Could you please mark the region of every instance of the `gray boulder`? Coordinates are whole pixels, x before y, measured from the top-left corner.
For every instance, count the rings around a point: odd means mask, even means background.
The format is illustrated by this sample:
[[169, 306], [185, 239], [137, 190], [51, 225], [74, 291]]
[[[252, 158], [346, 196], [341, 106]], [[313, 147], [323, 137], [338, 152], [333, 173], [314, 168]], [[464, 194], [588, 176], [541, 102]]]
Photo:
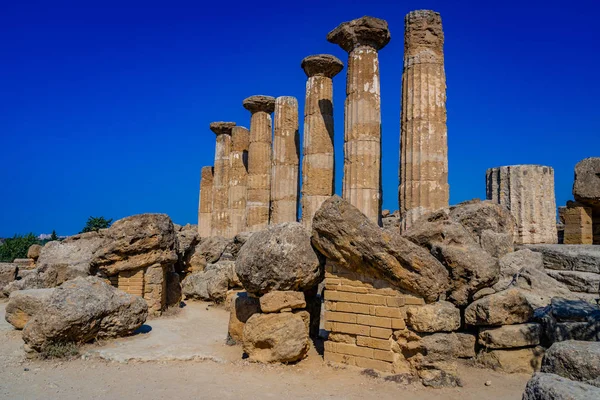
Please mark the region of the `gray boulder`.
[[544, 373], [537, 373], [528, 381], [523, 395], [522, 400], [588, 400], [600, 398], [600, 388], [583, 383], [570, 380], [554, 374]]
[[482, 238], [489, 234], [484, 234], [485, 231], [490, 231], [499, 234], [506, 235], [505, 241], [514, 243], [514, 239], [516, 232], [516, 223], [514, 218], [508, 209], [491, 201], [486, 201], [472, 200], [450, 208], [449, 215], [450, 219], [463, 225], [471, 234], [475, 238], [478, 243], [482, 244]]
[[49, 300], [55, 289], [53, 288], [48, 288], [44, 289], [37, 289], [21, 290], [12, 292], [5, 310], [5, 320], [18, 329], [23, 329], [27, 322], [42, 309], [43, 305]]
[[554, 270], [575, 271], [600, 273], [600, 246], [594, 245], [576, 245], [554, 244], [542, 244], [538, 245], [527, 245], [523, 247], [542, 254], [545, 268]]
[[10, 283], [14, 281], [17, 277], [18, 268], [17, 265], [10, 263], [0, 263], [0, 297], [3, 297], [3, 288]]
[[204, 271], [196, 272], [189, 275], [182, 281], [182, 292], [185, 297], [189, 299], [196, 299], [220, 303], [226, 300], [227, 291], [232, 288], [239, 287], [239, 282], [237, 279], [235, 271], [235, 263], [231, 261], [220, 261], [217, 263], [208, 265]]
[[475, 357], [475, 345], [476, 339], [474, 335], [462, 333], [435, 333], [435, 334], [424, 336], [419, 343], [418, 349], [423, 355], [421, 363], [428, 363], [442, 361], [450, 361], [459, 358], [471, 358]]
[[547, 269], [546, 272], [549, 276], [562, 283], [570, 290], [574, 292], [578, 292], [598, 294], [600, 289], [600, 274], [588, 272], [574, 271], [560, 271]]
[[302, 291], [307, 290], [318, 284], [323, 278], [323, 267], [324, 261], [313, 249], [308, 233], [301, 224], [294, 222], [274, 225], [265, 230], [253, 234], [242, 247], [235, 262], [236, 270], [244, 288], [250, 293], [260, 295], [276, 290], [283, 291]]
[[313, 218], [312, 244], [327, 258], [351, 270], [366, 270], [400, 288], [424, 298], [429, 303], [437, 300], [450, 289], [449, 274], [445, 267], [425, 249], [394, 232], [382, 229], [370, 220], [356, 208], [337, 196], [333, 196], [324, 202]]
[[541, 371], [548, 373], [556, 374], [569, 379], [582, 382], [589, 383], [600, 376], [600, 342], [572, 341], [563, 341], [565, 342], [555, 343], [548, 349], [543, 357]]
[[182, 272], [188, 270], [188, 266], [193, 250], [200, 241], [200, 237], [198, 233], [197, 226], [188, 224], [184, 226], [174, 224], [177, 242], [177, 251], [178, 261], [176, 265], [176, 271], [181, 273]]
[[573, 193], [575, 200], [585, 204], [588, 204], [594, 206], [600, 205], [600, 157], [591, 157], [578, 162], [575, 168], [575, 176], [573, 188]]
[[230, 243], [230, 240], [222, 237], [213, 236], [204, 239], [193, 247], [186, 261], [185, 268], [188, 272], [196, 272], [203, 271], [207, 265], [217, 263], [221, 258], [225, 250]]
[[550, 305], [544, 308], [536, 310], [535, 319], [541, 323], [543, 328], [543, 343], [548, 347], [554, 343], [569, 340], [594, 341], [600, 340], [600, 309], [582, 300], [571, 300], [559, 298], [553, 298]]
[[54, 290], [48, 301], [44, 302], [41, 310], [30, 319], [23, 329], [23, 338], [26, 350], [41, 351], [47, 344], [68, 342], [83, 343], [96, 339], [104, 339], [132, 334], [137, 329], [145, 322], [148, 312], [148, 306], [142, 298], [125, 293], [109, 285], [103, 280], [96, 277], [74, 278], [66, 282]]
[[509, 289], [482, 298], [470, 304], [465, 310], [465, 322], [470, 325], [487, 326], [496, 326], [525, 323], [529, 321], [533, 316], [534, 310], [527, 298], [520, 289], [514, 288]]
[[29, 247], [27, 254], [27, 258], [36, 261], [39, 257], [41, 253], [42, 247], [42, 246], [38, 244], [34, 244]]
[[527, 249], [523, 249], [505, 255], [499, 259], [500, 273], [500, 277], [498, 282], [492, 287], [497, 291], [506, 290], [513, 280], [513, 278], [518, 272], [524, 268], [529, 267], [535, 268], [537, 270], [543, 270], [543, 258], [541, 254]]
[[540, 344], [542, 329], [540, 323], [524, 323], [526, 324], [507, 325], [495, 328], [484, 328], [479, 333], [479, 344], [490, 349], [502, 349], [517, 348], [529, 346], [535, 346]]
[[413, 330], [417, 332], [429, 333], [438, 332], [451, 332], [459, 329], [461, 325], [461, 319], [460, 310], [451, 303], [444, 301], [439, 301], [434, 303], [421, 306], [415, 306], [407, 307], [406, 312], [406, 324]]

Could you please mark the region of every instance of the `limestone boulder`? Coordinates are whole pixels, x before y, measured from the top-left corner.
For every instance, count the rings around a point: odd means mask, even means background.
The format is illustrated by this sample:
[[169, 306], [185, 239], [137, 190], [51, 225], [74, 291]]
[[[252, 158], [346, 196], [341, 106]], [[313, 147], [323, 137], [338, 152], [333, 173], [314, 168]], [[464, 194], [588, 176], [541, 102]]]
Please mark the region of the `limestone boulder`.
[[450, 361], [459, 358], [472, 358], [476, 356], [475, 349], [475, 345], [476, 339], [474, 335], [462, 333], [436, 333], [431, 335], [425, 336], [419, 341], [419, 349], [423, 355], [420, 363], [423, 364], [442, 361]]
[[499, 281], [493, 286], [496, 291], [500, 291], [509, 287], [512, 282], [515, 275], [524, 268], [529, 267], [542, 271], [543, 267], [543, 258], [541, 254], [527, 249], [523, 249], [505, 255], [499, 259], [500, 273]]
[[465, 322], [470, 325], [483, 326], [499, 326], [504, 325], [519, 324], [527, 322], [533, 317], [534, 309], [522, 291], [516, 288], [511, 288], [506, 290], [484, 297], [470, 304], [465, 310]]
[[203, 271], [208, 264], [214, 264], [218, 262], [229, 244], [230, 240], [222, 237], [212, 236], [202, 240], [202, 241], [194, 246], [188, 256], [186, 263], [186, 270], [189, 272], [196, 272]]
[[477, 357], [478, 361], [489, 368], [502, 371], [508, 373], [532, 373], [539, 370], [544, 352], [544, 347], [529, 347], [517, 349], [507, 349], [485, 350], [480, 352]]
[[546, 244], [548, 245], [528, 245], [524, 247], [536, 252], [541, 253], [543, 257], [544, 268], [562, 271], [578, 271], [585, 272], [600, 273], [600, 246], [594, 245], [566, 245], [562, 244], [558, 245]]
[[451, 332], [459, 329], [461, 325], [461, 319], [460, 310], [451, 303], [446, 301], [438, 301], [438, 302], [421, 306], [413, 306], [407, 307], [406, 312], [407, 316], [406, 321], [407, 326], [417, 332], [427, 333], [440, 332]]
[[600, 341], [600, 310], [598, 307], [581, 300], [571, 300], [559, 298], [553, 298], [550, 305], [542, 309], [536, 310], [535, 317], [536, 321], [540, 322], [543, 328], [542, 337], [542, 343], [548, 347], [554, 343], [570, 340], [589, 341]]
[[495, 328], [485, 328], [480, 330], [479, 335], [479, 344], [484, 347], [490, 349], [506, 349], [540, 345], [542, 329], [540, 323], [527, 323], [525, 324], [507, 325]]
[[575, 178], [573, 188], [573, 197], [579, 202], [595, 206], [600, 205], [600, 157], [591, 157], [583, 160], [578, 163], [575, 168]]
[[260, 297], [260, 306], [263, 313], [271, 313], [278, 312], [285, 309], [302, 309], [306, 308], [306, 300], [303, 292], [287, 291], [272, 291]]
[[104, 231], [106, 239], [100, 248], [94, 251], [92, 263], [93, 271], [98, 271], [108, 276], [112, 276], [124, 271], [133, 270], [153, 266], [171, 267], [178, 261], [177, 250], [177, 238], [172, 221], [167, 214], [141, 214], [124, 218], [113, 223], [111, 227]]
[[3, 288], [9, 284], [17, 279], [18, 268], [17, 265], [10, 263], [0, 263], [0, 297], [4, 296]]
[[37, 289], [21, 290], [13, 292], [11, 294], [5, 310], [5, 320], [18, 329], [23, 329], [26, 323], [36, 314], [41, 310], [45, 302], [47, 302], [54, 291], [54, 288], [49, 288], [45, 289]]
[[109, 285], [103, 280], [96, 277], [83, 278], [79, 277], [64, 283], [53, 291], [48, 300], [44, 302], [40, 310], [28, 321], [23, 330], [23, 338], [27, 350], [41, 351], [46, 344], [67, 342], [84, 343], [96, 339], [107, 339], [131, 334], [145, 322], [148, 312], [148, 306], [142, 298], [125, 293]]
[[514, 244], [512, 234], [493, 232], [495, 231], [489, 230], [485, 230], [481, 233], [480, 242], [481, 247], [493, 257], [498, 258], [502, 257], [513, 252], [514, 250]]
[[565, 285], [570, 291], [574, 292], [585, 293], [598, 294], [600, 289], [600, 274], [588, 272], [572, 271], [563, 271], [549, 270], [549, 269], [545, 271], [549, 276]]
[[40, 255], [41, 254], [42, 246], [38, 244], [34, 244], [29, 247], [27, 254], [27, 258], [32, 259], [36, 262]]
[[222, 259], [231, 260], [236, 260], [240, 250], [242, 246], [243, 246], [253, 233], [254, 232], [241, 232], [236, 235], [233, 239], [229, 241], [222, 254]]
[[449, 273], [444, 266], [424, 248], [392, 231], [382, 229], [370, 220], [356, 208], [337, 196], [333, 196], [324, 202], [315, 215], [313, 221], [312, 243], [328, 259], [350, 270], [369, 273], [386, 280], [393, 285], [424, 298], [428, 303], [436, 301], [450, 289]]
[[244, 327], [249, 318], [253, 315], [261, 312], [261, 306], [258, 298], [249, 296], [246, 292], [240, 292], [235, 294], [231, 301], [231, 307], [228, 331], [228, 343], [232, 344], [241, 343], [243, 342], [243, 333]]
[[260, 295], [273, 291], [304, 291], [316, 286], [323, 278], [323, 272], [324, 259], [316, 253], [311, 244], [310, 236], [301, 224], [294, 222], [271, 225], [268, 229], [253, 234], [240, 249], [236, 262], [236, 270], [244, 288], [250, 293]]
[[541, 371], [543, 372], [556, 374], [572, 380], [588, 383], [592, 382], [600, 376], [600, 342], [574, 341], [570, 340], [553, 344], [546, 352], [542, 361]]
[[600, 398], [600, 388], [583, 383], [570, 380], [554, 374], [544, 373], [537, 373], [528, 381], [523, 395], [522, 400], [587, 400]]
[[422, 217], [401, 235], [419, 246], [430, 249], [435, 245], [443, 244], [444, 245], [459, 245], [457, 246], [476, 244], [477, 242], [468, 230], [459, 223], [449, 219], [449, 210], [441, 210], [427, 214]]
[[450, 219], [463, 225], [477, 241], [481, 245], [485, 230], [500, 234], [506, 235], [506, 240], [514, 243], [517, 230], [515, 219], [507, 208], [491, 201], [486, 201], [472, 200], [450, 208], [449, 215]]
[[305, 357], [309, 348], [309, 338], [306, 324], [301, 315], [293, 313], [271, 313], [269, 314], [254, 314], [247, 321], [243, 330], [243, 348], [250, 360], [265, 363], [286, 363], [298, 361]]
[[176, 239], [177, 245], [176, 250], [178, 258], [176, 266], [176, 271], [180, 273], [188, 270], [189, 261], [193, 250], [200, 241], [200, 237], [198, 233], [197, 226], [188, 224], [184, 226], [174, 224], [174, 228], [176, 235]]
[[543, 268], [532, 266], [522, 268], [514, 277], [508, 288], [518, 288], [527, 299], [531, 306], [535, 309], [549, 305], [552, 298], [557, 297], [572, 299], [579, 298], [569, 290], [567, 286], [548, 275]]
[[196, 299], [221, 303], [225, 300], [229, 289], [239, 287], [235, 269], [235, 263], [231, 261], [220, 261], [217, 263], [207, 265], [205, 270], [189, 274], [182, 282], [182, 293], [189, 299]]

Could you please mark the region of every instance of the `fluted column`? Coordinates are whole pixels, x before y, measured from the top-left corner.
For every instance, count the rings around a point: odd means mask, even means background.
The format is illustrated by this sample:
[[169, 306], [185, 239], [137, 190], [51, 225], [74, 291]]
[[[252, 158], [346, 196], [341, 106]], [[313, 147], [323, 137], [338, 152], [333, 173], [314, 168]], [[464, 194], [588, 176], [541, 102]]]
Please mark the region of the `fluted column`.
[[446, 88], [443, 51], [444, 37], [440, 14], [433, 11], [420, 10], [409, 13], [405, 18], [405, 35], [404, 68], [402, 79], [402, 98], [399, 185], [399, 205], [401, 221], [400, 225], [402, 230], [409, 228], [413, 222], [426, 213], [448, 207], [449, 202], [446, 111]]
[[381, 202], [382, 198], [381, 181], [381, 121], [380, 98], [380, 79], [378, 53], [390, 40], [390, 35], [386, 21], [371, 17], [364, 17], [352, 21], [343, 23], [328, 34], [327, 40], [340, 46], [349, 53], [348, 64], [345, 108], [344, 165], [344, 172], [342, 193], [343, 198], [355, 206], [373, 221], [381, 225]]
[[251, 119], [248, 158], [248, 170], [246, 216], [246, 229], [251, 232], [258, 231], [266, 228], [269, 224], [271, 189], [272, 137], [271, 114], [274, 110], [275, 97], [257, 95], [248, 98], [243, 101], [243, 106], [252, 113]]
[[210, 124], [210, 128], [216, 135], [213, 190], [213, 199], [212, 222], [211, 229], [213, 236], [231, 237], [230, 226], [229, 199], [229, 181], [231, 142], [231, 132], [236, 123], [230, 122], [214, 122]]
[[516, 243], [523, 244], [553, 244], [558, 242], [556, 223], [556, 208], [554, 184], [554, 172], [551, 167], [536, 165], [516, 165], [488, 169], [486, 173], [486, 189], [487, 199], [491, 200], [508, 208], [516, 220], [518, 232]]
[[230, 170], [229, 193], [229, 200], [231, 236], [234, 236], [246, 230], [245, 223], [245, 216], [247, 193], [247, 179], [249, 136], [249, 132], [245, 127], [237, 126], [232, 129], [232, 147], [230, 155]]
[[335, 192], [334, 128], [333, 113], [333, 77], [343, 69], [343, 62], [331, 55], [322, 54], [307, 57], [303, 59], [301, 65], [307, 76], [304, 115], [303, 155], [302, 166], [302, 223], [310, 231], [313, 217], [324, 201]]
[[199, 200], [198, 225], [198, 234], [203, 238], [211, 236], [212, 205], [213, 187], [213, 166], [206, 166], [201, 169], [200, 191]]
[[271, 208], [270, 223], [274, 224], [297, 221], [299, 195], [298, 191], [299, 183], [299, 161], [298, 102], [296, 98], [288, 96], [276, 97], [275, 106], [273, 152], [271, 183]]

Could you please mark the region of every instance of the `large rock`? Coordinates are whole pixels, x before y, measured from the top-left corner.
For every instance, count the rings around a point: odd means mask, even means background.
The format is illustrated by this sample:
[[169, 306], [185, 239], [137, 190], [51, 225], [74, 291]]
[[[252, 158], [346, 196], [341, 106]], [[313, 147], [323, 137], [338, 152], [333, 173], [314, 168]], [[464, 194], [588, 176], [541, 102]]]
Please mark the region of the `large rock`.
[[444, 266], [424, 248], [417, 245], [395, 232], [383, 230], [371, 221], [356, 208], [336, 195], [326, 200], [314, 216], [312, 241], [315, 247], [330, 260], [353, 271], [364, 271], [378, 276], [396, 286], [424, 298], [428, 302], [433, 302], [450, 289], [449, 273]]
[[48, 288], [46, 289], [37, 289], [21, 290], [12, 292], [5, 310], [5, 320], [18, 329], [23, 329], [26, 323], [36, 314], [40, 311], [45, 302], [47, 302], [55, 289], [53, 288]]
[[298, 361], [305, 357], [309, 348], [309, 339], [308, 330], [305, 322], [301, 315], [293, 313], [273, 313], [269, 314], [254, 314], [247, 321], [244, 327], [243, 334], [243, 348], [250, 360], [266, 363], [280, 362], [285, 363]]
[[531, 267], [539, 270], [543, 270], [543, 258], [541, 254], [527, 249], [523, 249], [505, 255], [499, 259], [500, 273], [499, 281], [493, 286], [496, 291], [500, 291], [506, 289], [512, 282], [515, 275], [521, 270], [526, 267]]
[[27, 254], [27, 258], [32, 259], [36, 262], [40, 255], [41, 254], [42, 246], [38, 244], [34, 244], [29, 247]]
[[253, 234], [240, 249], [236, 262], [236, 271], [245, 289], [250, 293], [261, 295], [275, 290], [284, 291], [288, 290], [297, 291], [307, 290], [318, 284], [323, 279], [323, 267], [324, 261], [317, 254], [312, 247], [309, 235], [301, 224], [294, 222], [272, 225], [267, 229]]
[[533, 266], [523, 268], [514, 276], [509, 288], [518, 288], [527, 299], [531, 306], [535, 309], [546, 306], [550, 303], [552, 298], [557, 297], [575, 299], [578, 297], [570, 291], [567, 286], [548, 275], [544, 269]]
[[0, 297], [4, 296], [3, 295], [3, 288], [10, 283], [14, 281], [17, 277], [18, 268], [17, 265], [10, 263], [0, 263]]
[[176, 250], [177, 244], [176, 236], [172, 220], [165, 214], [142, 214], [124, 218], [113, 223], [104, 233], [107, 239], [101, 247], [95, 251], [92, 263], [93, 271], [98, 270], [108, 276], [115, 275], [122, 271], [133, 270], [153, 266], [172, 266], [177, 262], [178, 258]]
[[468, 230], [459, 223], [449, 219], [449, 210], [440, 210], [425, 215], [421, 218], [401, 235], [421, 247], [426, 247], [430, 250], [435, 244], [456, 245], [467, 245], [478, 243]]
[[502, 349], [495, 350], [483, 351], [478, 354], [478, 361], [488, 367], [497, 370], [501, 370], [507, 373], [532, 373], [539, 370], [544, 351], [542, 347], [539, 346], [534, 348], [530, 347], [518, 349], [500, 350]]
[[222, 259], [232, 260], [236, 260], [240, 250], [242, 246], [243, 246], [253, 233], [254, 232], [241, 232], [236, 235], [233, 239], [229, 241], [222, 254]]
[[578, 292], [598, 294], [600, 289], [600, 274], [588, 272], [572, 271], [557, 271], [548, 269], [546, 272], [549, 276], [562, 283], [569, 289], [574, 292]]
[[595, 206], [600, 205], [600, 157], [591, 157], [583, 160], [578, 163], [575, 168], [575, 176], [573, 188], [573, 197], [579, 202]]
[[442, 361], [449, 361], [458, 358], [471, 358], [475, 357], [475, 345], [476, 339], [474, 335], [462, 333], [437, 333], [423, 337], [419, 343], [419, 349], [423, 354], [421, 363], [428, 363]]
[[542, 309], [536, 310], [535, 319], [542, 324], [543, 332], [543, 344], [548, 347], [554, 343], [570, 340], [596, 341], [600, 340], [600, 309], [582, 300], [571, 300], [559, 298], [553, 298], [550, 305]]
[[576, 271], [600, 273], [600, 246], [596, 245], [572, 245], [556, 244], [554, 245], [549, 244], [545, 245], [528, 245], [524, 247], [536, 252], [542, 253], [543, 257], [544, 267], [548, 269], [557, 270]]
[[69, 342], [82, 343], [97, 339], [104, 339], [128, 335], [132, 333], [145, 322], [148, 312], [148, 306], [142, 298], [125, 293], [109, 285], [103, 280], [96, 277], [75, 278], [66, 282], [54, 290], [48, 301], [44, 302], [40, 311], [34, 315], [24, 327], [23, 336], [27, 350], [41, 351], [46, 344]]
[[406, 323], [412, 330], [425, 333], [442, 332], [451, 332], [459, 329], [461, 324], [461, 319], [460, 310], [451, 303], [443, 301], [438, 302], [422, 306], [415, 306], [407, 307], [406, 312], [407, 316]]
[[239, 286], [235, 270], [235, 263], [231, 261], [220, 261], [215, 264], [210, 264], [202, 271], [193, 273], [187, 276], [182, 282], [182, 293], [189, 299], [198, 299], [208, 301], [213, 301], [219, 303], [223, 302], [226, 298], [229, 289]]
[[523, 395], [522, 400], [588, 400], [600, 398], [600, 388], [583, 383], [570, 380], [554, 374], [544, 373], [537, 373], [528, 382]]
[[556, 374], [569, 379], [588, 383], [597, 379], [600, 375], [600, 342], [572, 341], [567, 341], [553, 344], [546, 352], [542, 361], [541, 371], [543, 372]]
[[185, 266], [187, 271], [192, 272], [199, 272], [204, 270], [208, 264], [215, 264], [220, 260], [225, 250], [230, 243], [230, 240], [222, 237], [213, 236], [203, 239], [200, 243], [195, 245], [191, 250], [187, 258]]
[[228, 329], [229, 343], [234, 344], [243, 342], [243, 333], [244, 327], [249, 318], [253, 315], [261, 312], [261, 309], [259, 299], [254, 297], [248, 296], [247, 292], [238, 292], [232, 299], [230, 316]]
[[200, 241], [200, 237], [198, 233], [197, 226], [188, 224], [184, 226], [174, 224], [174, 229], [176, 233], [178, 263], [176, 265], [176, 271], [180, 273], [189, 270], [189, 261], [193, 251]]
[[465, 310], [465, 322], [470, 325], [491, 326], [497, 326], [523, 323], [529, 321], [534, 313], [534, 309], [520, 289], [514, 288], [509, 289], [482, 298], [470, 304]]
[[278, 312], [285, 309], [302, 309], [306, 308], [306, 302], [304, 292], [286, 291], [272, 291], [260, 297], [260, 306], [263, 313], [271, 313]]
[[514, 243], [517, 228], [515, 220], [511, 213], [506, 207], [496, 204], [491, 201], [486, 201], [472, 200], [450, 208], [449, 215], [450, 219], [463, 225], [481, 245], [483, 236], [485, 236], [484, 231], [490, 231], [499, 234], [506, 235], [507, 240]]
[[505, 349], [539, 345], [542, 331], [540, 323], [525, 323], [527, 324], [508, 325], [496, 328], [486, 328], [481, 330], [479, 334], [479, 344], [485, 348], [494, 349]]

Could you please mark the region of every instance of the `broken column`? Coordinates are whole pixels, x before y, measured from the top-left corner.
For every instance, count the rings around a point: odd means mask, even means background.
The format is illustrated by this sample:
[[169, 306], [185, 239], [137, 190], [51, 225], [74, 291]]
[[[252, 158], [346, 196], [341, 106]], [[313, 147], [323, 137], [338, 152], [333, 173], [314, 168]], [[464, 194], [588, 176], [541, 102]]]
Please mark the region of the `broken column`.
[[210, 128], [216, 135], [213, 187], [213, 201], [211, 231], [213, 236], [230, 237], [229, 201], [229, 167], [230, 163], [229, 158], [231, 150], [231, 133], [232, 129], [236, 124], [232, 122], [214, 122], [210, 124]]
[[301, 65], [307, 76], [304, 119], [303, 154], [302, 169], [303, 173], [302, 186], [302, 223], [310, 231], [313, 217], [323, 202], [335, 192], [334, 130], [333, 113], [333, 85], [332, 78], [343, 69], [343, 62], [331, 55], [322, 54], [307, 57], [303, 59]]
[[258, 95], [249, 97], [243, 101], [243, 106], [252, 113], [251, 119], [248, 158], [248, 169], [246, 215], [246, 227], [249, 232], [259, 231], [266, 228], [269, 224], [271, 189], [272, 136], [271, 117], [275, 107], [275, 97]]
[[559, 219], [564, 225], [563, 244], [593, 244], [592, 208], [588, 207], [585, 207], [569, 201], [566, 207], [559, 207]]
[[405, 18], [404, 68], [402, 78], [402, 95], [399, 185], [399, 202], [401, 217], [401, 231], [409, 228], [416, 219], [429, 212], [448, 207], [449, 201], [446, 110], [446, 88], [443, 47], [444, 41], [441, 19], [439, 13], [427, 10], [411, 11]]
[[516, 220], [518, 232], [515, 242], [521, 244], [539, 244], [546, 243], [550, 244], [557, 243], [556, 212], [556, 207], [554, 185], [554, 172], [551, 167], [536, 165], [516, 165], [488, 169], [486, 175], [486, 185], [487, 199], [491, 200], [508, 208]]
[[297, 222], [299, 174], [299, 158], [298, 103], [296, 98], [288, 96], [282, 96], [275, 100], [274, 136], [273, 147], [273, 160], [271, 180], [271, 208], [270, 223]]
[[576, 201], [585, 206], [591, 208], [592, 212], [593, 236], [593, 244], [600, 244], [600, 157], [591, 157], [583, 160], [578, 163], [575, 168], [575, 177], [573, 189], [573, 194]]
[[381, 122], [378, 50], [382, 49], [390, 41], [390, 35], [386, 21], [371, 17], [364, 17], [352, 21], [343, 23], [327, 35], [327, 41], [336, 44], [349, 53], [348, 64], [345, 109], [344, 160], [345, 158], [342, 196], [373, 221], [381, 225]]
[[241, 232], [245, 231], [245, 215], [247, 192], [247, 172], [248, 158], [249, 132], [245, 127], [237, 126], [232, 129], [232, 147], [230, 155], [230, 170], [229, 193], [230, 224], [231, 228], [231, 236], [234, 236]]
[[200, 237], [205, 238], [211, 236], [212, 205], [213, 179], [214, 179], [212, 166], [206, 166], [201, 169], [200, 191], [199, 200], [198, 223], [198, 232]]

